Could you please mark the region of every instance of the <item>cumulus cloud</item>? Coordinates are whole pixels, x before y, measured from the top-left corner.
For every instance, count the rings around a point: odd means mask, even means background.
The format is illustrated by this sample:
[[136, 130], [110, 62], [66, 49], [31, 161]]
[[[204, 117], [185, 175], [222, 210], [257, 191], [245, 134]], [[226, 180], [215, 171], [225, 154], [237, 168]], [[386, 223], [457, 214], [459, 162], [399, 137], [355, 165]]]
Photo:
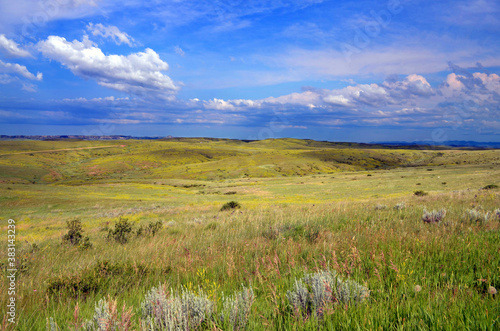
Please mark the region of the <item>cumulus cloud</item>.
[[339, 89], [330, 90], [324, 89], [310, 89], [300, 93], [294, 93], [278, 97], [267, 98], [260, 101], [272, 104], [284, 104], [305, 106], [311, 109], [318, 107], [341, 107], [354, 109], [361, 107], [381, 107], [393, 105], [405, 105], [415, 98], [422, 98], [431, 96], [436, 93], [434, 90], [423, 76], [414, 74], [407, 76], [403, 81], [395, 80], [387, 81], [381, 84], [359, 84]]
[[114, 26], [106, 26], [100, 23], [94, 25], [92, 22], [87, 25], [87, 30], [94, 36], [101, 36], [105, 38], [109, 38], [113, 40], [117, 45], [121, 45], [123, 42], [131, 47], [135, 45], [135, 40], [131, 36], [124, 32], [120, 31], [118, 27]]
[[161, 72], [168, 70], [168, 64], [162, 60], [154, 50], [148, 48], [143, 52], [134, 53], [127, 56], [121, 55], [106, 55], [91, 41], [85, 36], [82, 41], [75, 40], [71, 42], [62, 37], [50, 35], [47, 39], [38, 43], [38, 48], [46, 57], [59, 62], [68, 68], [76, 75], [86, 79], [95, 79], [98, 84], [109, 88], [143, 97], [154, 97], [164, 99], [170, 99], [178, 89], [171, 78]]
[[1, 50], [9, 56], [14, 57], [31, 57], [32, 55], [27, 51], [20, 48], [18, 44], [14, 41], [7, 38], [4, 34], [0, 34], [0, 50]]
[[204, 105], [206, 109], [223, 110], [234, 110], [235, 106], [230, 102], [215, 98], [213, 99], [205, 102]]
[[15, 74], [31, 80], [35, 80], [40, 81], [43, 77], [42, 73], [39, 72], [35, 75], [28, 71], [28, 69], [24, 66], [14, 63], [6, 63], [1, 60], [0, 61], [0, 71], [1, 73], [10, 74]]
[[441, 86], [440, 89], [441, 94], [446, 97], [450, 101], [456, 102], [461, 100], [465, 100], [476, 104], [483, 105], [489, 103], [493, 103], [497, 105], [500, 103], [500, 76], [496, 74], [492, 74], [481, 72], [476, 72], [472, 73], [465, 69], [452, 65], [451, 67], [455, 72], [449, 74]]

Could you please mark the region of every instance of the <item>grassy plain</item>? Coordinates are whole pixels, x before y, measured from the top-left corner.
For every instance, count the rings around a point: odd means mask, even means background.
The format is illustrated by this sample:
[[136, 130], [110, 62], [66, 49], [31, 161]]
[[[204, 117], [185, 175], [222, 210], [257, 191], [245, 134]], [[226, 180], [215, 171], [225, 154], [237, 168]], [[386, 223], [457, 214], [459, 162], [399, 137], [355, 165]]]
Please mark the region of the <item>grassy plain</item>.
[[[16, 220], [17, 294], [17, 330], [43, 330], [50, 316], [65, 330], [73, 323], [75, 307], [78, 303], [79, 321], [92, 318], [95, 303], [109, 296], [122, 305], [132, 307], [134, 328], [140, 330], [141, 304], [148, 290], [162, 282], [174, 290], [184, 287], [194, 292], [203, 292], [220, 306], [223, 295], [237, 292], [243, 286], [252, 286], [256, 296], [247, 326], [250, 330], [359, 329], [457, 330], [464, 329], [492, 330], [500, 328], [500, 302], [498, 294], [491, 294], [491, 287], [500, 289], [500, 220], [493, 212], [500, 207], [499, 188], [483, 189], [488, 184], [500, 185], [500, 150], [406, 149], [289, 139], [250, 142], [193, 138], [158, 141], [0, 141], [0, 198], [1, 218], [0, 263], [4, 274], [7, 268], [7, 218]], [[328, 268], [369, 288], [371, 298], [357, 305], [333, 305], [323, 319], [298, 317], [291, 308], [286, 295], [296, 280], [307, 273]], [[106, 240], [107, 231], [121, 218], [127, 218], [136, 228], [160, 220], [165, 225], [155, 237], [134, 236], [124, 245]], [[80, 219], [92, 245], [88, 251], [62, 244], [61, 238], [67, 232], [66, 221]], [[421, 219], [424, 211], [444, 209], [448, 212], [442, 222], [426, 225]], [[485, 222], [472, 221], [464, 216], [469, 209], [491, 214]], [[2, 317], [6, 311], [8, 285], [4, 280], [0, 285]], [[230, 200], [238, 201], [243, 208], [221, 212], [220, 207]], [[416, 189], [428, 192], [425, 196], [414, 196]], [[208, 323], [206, 330], [222, 326]]]

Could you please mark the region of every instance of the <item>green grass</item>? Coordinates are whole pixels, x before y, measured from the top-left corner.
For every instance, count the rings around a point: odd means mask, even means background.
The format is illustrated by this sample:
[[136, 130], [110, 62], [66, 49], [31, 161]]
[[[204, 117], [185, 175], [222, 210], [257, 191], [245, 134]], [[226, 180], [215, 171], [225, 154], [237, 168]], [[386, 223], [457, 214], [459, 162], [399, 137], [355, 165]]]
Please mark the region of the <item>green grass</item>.
[[[149, 289], [161, 283], [176, 291], [183, 287], [195, 293], [204, 292], [221, 310], [223, 298], [251, 285], [256, 297], [248, 321], [248, 330], [378, 329], [391, 330], [497, 330], [500, 322], [500, 297], [487, 293], [490, 286], [500, 289], [500, 223], [495, 214], [486, 222], [470, 222], [465, 218], [466, 210], [475, 208], [485, 213], [500, 208], [500, 192], [496, 186], [500, 181], [499, 150], [405, 150], [289, 139], [248, 142], [202, 139], [177, 139], [169, 141], [83, 142], [0, 142], [0, 154], [113, 145], [118, 147], [0, 156], [0, 207], [2, 211], [0, 261], [5, 274], [7, 255], [7, 218], [16, 219], [18, 272], [17, 285], [17, 330], [43, 330], [50, 316], [61, 326], [70, 326], [78, 302], [80, 321], [91, 318], [96, 303], [102, 298], [116, 298], [119, 307], [132, 307], [134, 327], [140, 329], [140, 305]], [[357, 305], [331, 305], [321, 320], [299, 318], [291, 309], [285, 295], [304, 274], [328, 268], [369, 288], [371, 292], [368, 300]], [[62, 236], [67, 233], [66, 221], [81, 219], [85, 237], [89, 236], [92, 248], [85, 250], [62, 243]], [[126, 218], [133, 226], [132, 235], [125, 245], [105, 238], [120, 218]], [[424, 211], [447, 209], [446, 217], [438, 224], [424, 224], [421, 219]], [[136, 229], [160, 221], [164, 227], [154, 236], [135, 236]], [[0, 312], [4, 315], [8, 298], [6, 282], [0, 282]], [[237, 201], [242, 208], [219, 211], [229, 201]], [[427, 196], [414, 196], [417, 190], [428, 192]], [[403, 202], [404, 208], [393, 208]]]

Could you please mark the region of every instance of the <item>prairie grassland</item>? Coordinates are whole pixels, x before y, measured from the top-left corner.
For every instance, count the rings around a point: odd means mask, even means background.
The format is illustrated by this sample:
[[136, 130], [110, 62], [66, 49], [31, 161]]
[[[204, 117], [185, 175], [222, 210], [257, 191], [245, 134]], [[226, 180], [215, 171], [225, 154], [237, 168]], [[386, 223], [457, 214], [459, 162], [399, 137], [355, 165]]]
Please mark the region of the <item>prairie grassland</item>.
[[[470, 329], [498, 329], [500, 321], [500, 300], [491, 288], [500, 289], [500, 220], [495, 211], [500, 208], [499, 188], [483, 189], [487, 185], [500, 183], [499, 151], [427, 150], [406, 150], [371, 148], [287, 139], [246, 143], [236, 141], [179, 139], [175, 141], [91, 142], [54, 142], [51, 147], [39, 142], [0, 142], [1, 153], [112, 145], [117, 148], [80, 150], [0, 156], [0, 206], [2, 211], [0, 261], [3, 272], [7, 269], [7, 218], [15, 219], [17, 236], [17, 330], [44, 330], [50, 317], [63, 329], [75, 329], [75, 308], [78, 304], [77, 325], [92, 318], [96, 303], [105, 297], [118, 303], [118, 320], [124, 304], [134, 314], [131, 320], [133, 329], [141, 329], [141, 304], [150, 289], [162, 283], [168, 289], [206, 295], [221, 312], [225, 297], [252, 286], [255, 296], [246, 327], [251, 330], [365, 329], [451, 330]], [[369, 298], [357, 304], [329, 303], [320, 319], [311, 313], [300, 314], [291, 306], [287, 294], [303, 275], [321, 270], [335, 270], [340, 277], [357, 282], [370, 290]], [[63, 244], [61, 238], [67, 232], [66, 221], [81, 219], [85, 236], [89, 236], [92, 247], [86, 250]], [[106, 239], [108, 230], [125, 217], [133, 226], [133, 233], [125, 245]], [[158, 220], [164, 227], [154, 236], [136, 236], [135, 230]], [[423, 212], [446, 209], [446, 216], [439, 223], [427, 224], [422, 221]], [[202, 323], [201, 329], [233, 329], [215, 318]], [[0, 285], [2, 317], [6, 311], [8, 285], [4, 281]], [[222, 205], [230, 200], [238, 201], [243, 208], [220, 212]], [[482, 219], [470, 219], [468, 209], [488, 217]], [[417, 190], [426, 191], [427, 195], [415, 196]]]

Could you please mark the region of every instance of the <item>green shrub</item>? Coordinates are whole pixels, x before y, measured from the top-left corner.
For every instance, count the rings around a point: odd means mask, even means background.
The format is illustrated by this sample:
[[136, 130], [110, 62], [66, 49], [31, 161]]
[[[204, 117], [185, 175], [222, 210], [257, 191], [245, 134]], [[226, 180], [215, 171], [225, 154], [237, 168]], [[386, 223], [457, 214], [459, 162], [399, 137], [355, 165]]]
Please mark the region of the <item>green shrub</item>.
[[86, 268], [73, 275], [65, 275], [47, 279], [47, 294], [51, 296], [62, 297], [68, 296], [76, 298], [83, 297], [92, 293], [102, 293], [109, 292], [110, 288], [114, 288], [118, 291], [122, 291], [133, 284], [143, 281], [152, 271], [148, 266], [141, 264], [125, 262], [98, 261], [94, 266]]
[[234, 201], [231, 201], [226, 203], [221, 207], [220, 211], [224, 211], [232, 209], [241, 208], [241, 206], [238, 202]]
[[79, 247], [82, 250], [86, 250], [92, 248], [93, 245], [92, 244], [90, 241], [90, 239], [87, 235], [80, 244]]
[[290, 238], [296, 241], [302, 238], [306, 239], [310, 243], [314, 243], [319, 237], [319, 230], [315, 228], [311, 228], [310, 226], [306, 226], [301, 224], [295, 224], [293, 225], [284, 225], [279, 232], [283, 232], [283, 237], [286, 239]]
[[130, 234], [131, 234], [132, 230], [132, 223], [127, 220], [129, 219], [124, 218], [120, 218], [118, 222], [115, 224], [115, 228], [113, 229], [109, 229], [108, 232], [107, 239], [110, 240], [116, 240], [114, 241], [121, 243], [119, 244], [124, 244], [128, 242]]
[[155, 222], [151, 222], [146, 226], [141, 225], [136, 231], [136, 235], [139, 236], [145, 235], [150, 236], [155, 236], [158, 231], [163, 227], [163, 223], [162, 221], [159, 221]]
[[428, 193], [422, 190], [416, 190], [415, 192], [414, 190], [414, 195], [417, 196], [424, 196], [428, 195]]
[[83, 237], [83, 229], [81, 221], [77, 219], [74, 220], [66, 222], [68, 230], [67, 234], [64, 235], [62, 239], [64, 244], [65, 243], [70, 244], [75, 246], [79, 245]]
[[498, 188], [498, 185], [494, 184], [490, 184], [483, 187], [484, 190], [494, 189]]

